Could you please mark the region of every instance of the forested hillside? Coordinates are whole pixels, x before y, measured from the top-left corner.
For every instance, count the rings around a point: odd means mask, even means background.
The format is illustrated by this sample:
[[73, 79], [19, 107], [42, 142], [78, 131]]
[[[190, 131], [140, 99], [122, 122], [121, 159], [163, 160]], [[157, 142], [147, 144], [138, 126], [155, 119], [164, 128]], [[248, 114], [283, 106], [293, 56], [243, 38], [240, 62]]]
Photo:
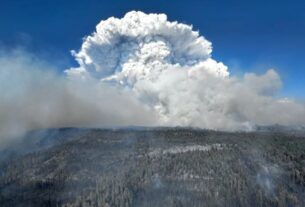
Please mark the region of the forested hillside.
[[221, 132], [193, 129], [178, 128], [130, 129], [69, 129], [53, 129], [29, 133], [21, 143], [2, 152], [0, 172], [0, 207], [19, 206], [95, 206], [137, 206], [141, 207], [152, 206], [250, 206], [256, 207], [267, 206], [305, 206], [305, 135], [300, 133], [268, 131], [258, 132]]

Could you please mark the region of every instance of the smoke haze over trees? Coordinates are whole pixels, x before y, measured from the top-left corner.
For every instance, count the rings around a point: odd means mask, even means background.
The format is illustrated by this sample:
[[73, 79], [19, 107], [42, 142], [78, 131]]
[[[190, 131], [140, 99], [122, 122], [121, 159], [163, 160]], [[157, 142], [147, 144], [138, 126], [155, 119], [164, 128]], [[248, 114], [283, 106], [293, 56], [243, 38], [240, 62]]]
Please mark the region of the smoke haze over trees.
[[71, 128], [34, 131], [25, 137], [24, 142], [1, 153], [1, 157], [6, 159], [0, 161], [0, 205], [4, 207], [9, 206], [139, 206], [262, 206], [287, 206], [300, 207], [305, 205], [305, 170], [304, 166], [305, 158], [304, 150], [305, 146], [305, 135], [292, 132], [274, 132], [267, 130], [263, 132], [221, 132], [180, 128], [132, 129], [75, 129]]

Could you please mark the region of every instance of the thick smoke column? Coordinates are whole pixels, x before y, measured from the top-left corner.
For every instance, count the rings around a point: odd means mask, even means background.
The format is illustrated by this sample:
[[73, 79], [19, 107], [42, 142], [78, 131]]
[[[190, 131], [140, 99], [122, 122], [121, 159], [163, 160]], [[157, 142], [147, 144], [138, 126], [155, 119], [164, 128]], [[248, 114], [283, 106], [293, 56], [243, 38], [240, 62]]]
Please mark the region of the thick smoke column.
[[57, 75], [51, 65], [22, 50], [0, 51], [0, 145], [14, 137], [32, 129], [56, 127], [100, 127], [142, 125], [147, 126], [189, 126], [214, 129], [234, 130], [238, 129], [247, 130], [256, 125], [267, 125], [278, 124], [290, 126], [296, 126], [305, 125], [305, 105], [292, 100], [276, 98], [282, 84], [279, 76], [272, 68], [262, 75], [246, 74], [241, 79], [229, 75], [228, 69], [224, 64], [213, 59], [211, 55], [212, 49], [211, 43], [194, 31], [191, 26], [174, 22], [168, 22], [165, 14], [147, 14], [132, 11], [126, 14], [122, 19], [110, 18], [97, 24], [96, 32], [86, 38], [79, 52], [73, 53], [80, 67], [67, 70], [65, 74]]
[[275, 124], [300, 126], [305, 124], [305, 106], [288, 99], [278, 99], [276, 96], [281, 87], [281, 81], [279, 76], [272, 68], [262, 75], [247, 74], [241, 79], [230, 76], [227, 68], [223, 63], [215, 61], [211, 56], [212, 48], [211, 43], [194, 31], [191, 26], [174, 22], [168, 22], [165, 14], [147, 14], [133, 11], [126, 14], [122, 19], [110, 18], [98, 24], [94, 33], [86, 38], [79, 52], [73, 52], [80, 66], [66, 71], [70, 79], [95, 79], [133, 93], [137, 99], [154, 110], [159, 118], [158, 125], [172, 125], [193, 126], [205, 128], [233, 130], [238, 129], [250, 129], [255, 125], [270, 125]]

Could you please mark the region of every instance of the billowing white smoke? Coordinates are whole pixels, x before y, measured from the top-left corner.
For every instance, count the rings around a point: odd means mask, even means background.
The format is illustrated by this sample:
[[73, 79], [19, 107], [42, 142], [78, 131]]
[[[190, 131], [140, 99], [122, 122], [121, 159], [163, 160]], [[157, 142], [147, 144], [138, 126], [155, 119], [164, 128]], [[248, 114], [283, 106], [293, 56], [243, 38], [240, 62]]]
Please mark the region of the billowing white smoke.
[[281, 87], [281, 81], [279, 76], [273, 69], [269, 70], [263, 75], [247, 74], [241, 79], [230, 76], [227, 67], [223, 64], [212, 59], [211, 54], [212, 50], [211, 43], [194, 31], [191, 26], [168, 21], [165, 14], [145, 14], [141, 12], [128, 12], [123, 19], [111, 18], [98, 24], [96, 32], [86, 38], [80, 51], [74, 54], [80, 66], [66, 71], [67, 76], [56, 75], [50, 65], [21, 50], [16, 50], [9, 52], [0, 49], [0, 146], [9, 138], [23, 133], [31, 129], [57, 127], [97, 127], [139, 125], [152, 126], [161, 125], [190, 126], [206, 128], [231, 130], [242, 129], [250, 129], [254, 125], [267, 125], [278, 124], [292, 126], [305, 125], [305, 105], [288, 99], [276, 99], [277, 93]]
[[147, 14], [132, 11], [126, 14], [122, 19], [110, 18], [98, 24], [94, 33], [86, 38], [79, 52], [73, 52], [80, 66], [66, 71], [69, 77], [74, 80], [85, 80], [94, 79], [130, 92], [143, 104], [148, 106], [155, 111], [158, 118], [157, 125], [170, 125], [193, 126], [205, 128], [233, 130], [238, 129], [250, 129], [254, 125], [270, 125], [274, 124], [289, 125], [305, 125], [305, 105], [286, 99], [277, 99], [276, 95], [281, 87], [281, 81], [279, 76], [272, 68], [262, 75], [247, 74], [241, 79], [230, 76], [226, 66], [222, 63], [211, 58], [212, 47], [210, 42], [193, 30], [191, 26], [174, 22], [168, 22], [165, 14]]

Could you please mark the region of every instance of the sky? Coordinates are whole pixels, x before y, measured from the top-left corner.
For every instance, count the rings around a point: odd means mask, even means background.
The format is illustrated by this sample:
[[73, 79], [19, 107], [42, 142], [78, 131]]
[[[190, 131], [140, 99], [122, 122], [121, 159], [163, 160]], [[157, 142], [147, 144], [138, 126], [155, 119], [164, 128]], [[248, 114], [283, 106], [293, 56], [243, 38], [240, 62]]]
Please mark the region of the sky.
[[284, 84], [281, 94], [290, 98], [305, 99], [305, 12], [305, 1], [270, 1], [266, 0], [248, 1], [216, 1], [194, 0], [189, 1], [181, 0], [172, 1], [160, 0], [77, 0], [51, 0], [21, 0], [17, 1], [7, 0], [0, 0], [0, 47], [7, 49], [22, 47], [44, 59], [51, 61], [63, 70], [78, 65], [70, 53], [71, 50], [79, 50], [85, 36], [89, 35], [95, 30], [95, 26], [101, 21], [113, 16], [121, 18], [129, 11], [137, 10], [149, 13], [165, 13], [170, 21], [176, 21], [193, 25], [194, 29], [199, 31], [203, 36], [213, 43], [213, 58], [224, 63], [229, 67], [232, 74], [238, 76], [247, 72], [264, 73], [268, 68], [273, 68], [280, 74]]

